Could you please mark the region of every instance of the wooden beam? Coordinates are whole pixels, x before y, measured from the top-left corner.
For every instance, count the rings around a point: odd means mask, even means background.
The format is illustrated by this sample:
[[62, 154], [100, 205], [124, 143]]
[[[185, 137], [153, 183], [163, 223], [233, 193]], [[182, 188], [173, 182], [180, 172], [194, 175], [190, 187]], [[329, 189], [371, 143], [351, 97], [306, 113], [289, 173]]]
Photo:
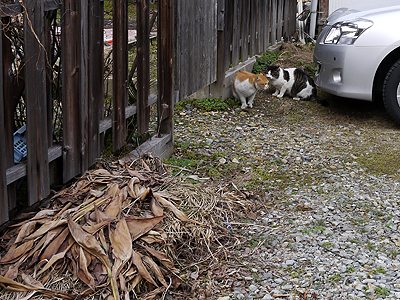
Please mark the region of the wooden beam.
[[127, 44], [128, 40], [127, 7], [127, 0], [114, 0], [113, 3], [113, 150], [114, 152], [121, 148], [125, 144], [127, 129], [126, 131], [125, 112], [125, 108], [127, 104], [127, 87], [128, 65], [128, 53]]
[[137, 12], [137, 56], [138, 60], [137, 77], [137, 109], [141, 113], [137, 115], [137, 127], [138, 135], [142, 135], [148, 131], [150, 118], [150, 110], [147, 104], [148, 100], [150, 81], [150, 57], [149, 22], [149, 12], [150, 0], [138, 0], [136, 14]]
[[25, 78], [30, 78], [25, 83], [25, 99], [27, 111], [27, 168], [28, 190], [28, 204], [31, 205], [41, 200], [50, 193], [50, 185], [48, 156], [47, 115], [46, 65], [49, 59], [43, 45], [45, 39], [44, 24], [44, 6], [43, 2], [34, 0], [25, 0], [25, 6], [26, 10], [24, 24]]
[[63, 71], [62, 74], [62, 82], [63, 128], [63, 181], [67, 182], [75, 176], [81, 173], [81, 147], [80, 142], [79, 103], [80, 89], [79, 79], [80, 67], [79, 62], [80, 24], [78, 9], [79, 5], [79, 0], [64, 0], [61, 13], [62, 19], [61, 59]]
[[159, 13], [158, 20], [158, 24], [157, 28], [161, 31], [158, 35], [158, 92], [159, 96], [157, 110], [158, 108], [158, 118], [159, 134], [171, 134], [171, 138], [173, 141], [173, 108], [174, 104], [173, 93], [173, 27], [174, 22], [173, 13], [173, 0], [158, 0], [158, 9]]
[[[9, 209], [7, 191], [7, 187], [6, 174], [7, 164], [6, 155], [0, 155], [0, 224], [4, 223], [4, 222], [8, 221], [8, 215]], [[5, 118], [4, 109], [5, 100], [3, 88], [4, 84], [0, 84], [0, 140], [5, 142], [6, 138], [5, 124], [4, 122]], [[2, 37], [4, 33], [2, 28], [3, 24], [0, 24], [1, 29], [0, 44], [0, 82], [3, 83], [4, 74], [3, 69], [3, 41]], [[3, 151], [7, 151], [7, 149], [3, 149]]]

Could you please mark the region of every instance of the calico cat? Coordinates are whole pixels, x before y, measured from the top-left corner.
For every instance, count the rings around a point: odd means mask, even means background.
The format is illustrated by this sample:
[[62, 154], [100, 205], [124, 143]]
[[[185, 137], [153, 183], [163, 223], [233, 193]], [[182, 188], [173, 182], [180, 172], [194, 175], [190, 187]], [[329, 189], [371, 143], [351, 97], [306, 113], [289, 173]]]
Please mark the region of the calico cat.
[[247, 104], [251, 108], [253, 107], [253, 103], [257, 90], [268, 90], [268, 79], [262, 74], [255, 74], [248, 72], [240, 70], [235, 76], [233, 82], [233, 93], [234, 97], [240, 99], [241, 103], [241, 108], [243, 109], [247, 107]]
[[275, 92], [272, 96], [283, 97], [285, 93], [292, 97], [295, 100], [309, 100], [313, 98], [316, 99], [317, 92], [315, 84], [313, 80], [307, 73], [302, 70], [298, 68], [293, 68], [283, 69], [278, 66], [266, 65], [266, 76], [268, 79], [271, 86], [275, 88]]

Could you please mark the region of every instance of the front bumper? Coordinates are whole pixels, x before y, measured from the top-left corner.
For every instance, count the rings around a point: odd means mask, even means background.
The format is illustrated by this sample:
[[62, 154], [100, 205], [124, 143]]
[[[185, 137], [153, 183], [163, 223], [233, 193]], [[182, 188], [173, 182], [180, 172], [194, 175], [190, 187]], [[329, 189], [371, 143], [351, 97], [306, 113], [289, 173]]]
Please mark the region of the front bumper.
[[322, 32], [315, 48], [314, 53], [314, 65], [318, 68], [315, 77], [315, 82], [318, 87], [331, 94], [343, 97], [366, 100], [372, 101], [372, 92], [375, 73], [380, 62], [379, 58], [382, 54], [382, 47], [358, 47], [355, 45], [340, 45], [324, 44], [320, 43], [320, 39], [326, 35]]

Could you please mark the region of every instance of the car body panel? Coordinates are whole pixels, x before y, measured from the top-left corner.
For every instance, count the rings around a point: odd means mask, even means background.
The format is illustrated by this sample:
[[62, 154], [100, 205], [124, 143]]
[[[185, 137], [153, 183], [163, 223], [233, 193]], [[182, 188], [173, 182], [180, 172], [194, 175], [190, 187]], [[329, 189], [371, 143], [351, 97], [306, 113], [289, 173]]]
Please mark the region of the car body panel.
[[[323, 29], [318, 38], [314, 52], [314, 63], [318, 66], [318, 70], [315, 76], [315, 82], [318, 87], [327, 92], [336, 95], [344, 97], [373, 101], [373, 88], [375, 76], [379, 66], [388, 54], [400, 46], [400, 1], [388, 0], [390, 1], [374, 1], [374, 3], [364, 2], [352, 9], [343, 8], [336, 11], [327, 19], [327, 24]], [[339, 44], [323, 44], [324, 39], [333, 25], [341, 21], [351, 21], [362, 17], [375, 23], [360, 35], [353, 45]], [[389, 7], [381, 7], [385, 2]], [[374, 9], [366, 10], [364, 9], [374, 7]], [[376, 8], [377, 3], [379, 7]]]

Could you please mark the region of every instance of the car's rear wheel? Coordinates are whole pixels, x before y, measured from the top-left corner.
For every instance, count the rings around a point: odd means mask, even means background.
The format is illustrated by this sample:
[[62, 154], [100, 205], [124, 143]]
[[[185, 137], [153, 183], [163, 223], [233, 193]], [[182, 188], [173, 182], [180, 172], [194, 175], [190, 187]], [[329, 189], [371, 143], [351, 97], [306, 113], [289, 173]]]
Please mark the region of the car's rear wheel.
[[383, 99], [386, 109], [388, 113], [397, 124], [400, 125], [400, 60], [398, 60], [390, 69], [385, 78], [383, 88]]

